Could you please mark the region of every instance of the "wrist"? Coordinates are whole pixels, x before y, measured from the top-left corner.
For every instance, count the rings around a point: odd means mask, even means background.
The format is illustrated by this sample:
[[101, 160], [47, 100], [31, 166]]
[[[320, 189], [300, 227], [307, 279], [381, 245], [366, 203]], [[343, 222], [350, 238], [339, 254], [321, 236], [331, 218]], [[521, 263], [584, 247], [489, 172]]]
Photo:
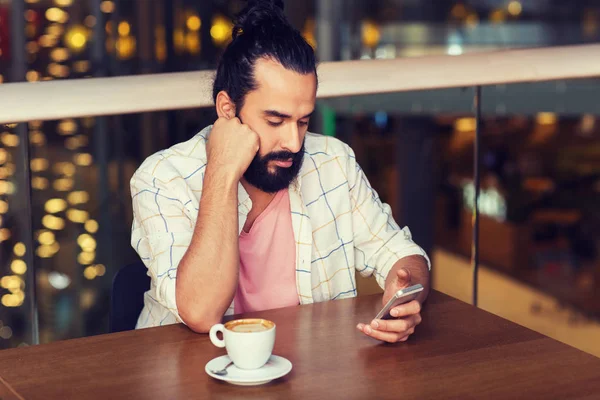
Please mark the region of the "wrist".
[[234, 171], [223, 166], [210, 165], [210, 162], [207, 166], [203, 186], [203, 197], [213, 192], [218, 193], [221, 197], [225, 196], [228, 197], [232, 196], [237, 197], [238, 189], [240, 178]]

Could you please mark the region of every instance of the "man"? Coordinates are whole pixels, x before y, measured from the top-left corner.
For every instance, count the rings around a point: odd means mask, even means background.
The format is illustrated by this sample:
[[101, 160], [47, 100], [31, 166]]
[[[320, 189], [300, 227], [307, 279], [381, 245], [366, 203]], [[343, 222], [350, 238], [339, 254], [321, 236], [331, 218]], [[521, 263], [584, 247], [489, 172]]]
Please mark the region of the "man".
[[395, 308], [391, 314], [397, 319], [358, 324], [357, 329], [374, 338], [388, 342], [405, 341], [421, 321], [420, 310], [429, 288], [428, 260], [422, 249], [414, 243], [407, 228], [400, 229], [391, 216], [390, 208], [379, 200], [356, 161], [352, 150], [339, 140], [306, 132], [310, 117], [314, 111], [317, 87], [316, 63], [313, 50], [284, 17], [280, 1], [266, 1], [251, 1], [239, 17], [232, 39], [218, 66], [213, 92], [218, 120], [190, 140], [153, 155], [144, 162], [131, 180], [134, 215], [132, 244], [148, 268], [153, 283], [145, 298], [145, 307], [138, 321], [138, 328], [181, 322], [197, 332], [206, 332], [225, 315], [352, 297], [357, 295], [354, 269], [364, 276], [374, 276], [384, 291], [382, 302], [386, 303], [398, 289], [420, 282], [425, 288], [418, 300]]

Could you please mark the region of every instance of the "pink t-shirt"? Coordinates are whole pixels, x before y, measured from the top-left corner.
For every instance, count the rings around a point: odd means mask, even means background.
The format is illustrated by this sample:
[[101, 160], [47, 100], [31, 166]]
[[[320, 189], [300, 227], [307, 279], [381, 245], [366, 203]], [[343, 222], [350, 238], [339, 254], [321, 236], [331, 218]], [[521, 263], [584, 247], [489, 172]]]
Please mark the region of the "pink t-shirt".
[[239, 282], [234, 301], [234, 307], [235, 313], [258, 311], [297, 305], [299, 301], [296, 284], [296, 270], [295, 265], [296, 249], [291, 217], [289, 194], [288, 190], [279, 191], [271, 202], [255, 221], [249, 232], [242, 231], [239, 238], [240, 264]]

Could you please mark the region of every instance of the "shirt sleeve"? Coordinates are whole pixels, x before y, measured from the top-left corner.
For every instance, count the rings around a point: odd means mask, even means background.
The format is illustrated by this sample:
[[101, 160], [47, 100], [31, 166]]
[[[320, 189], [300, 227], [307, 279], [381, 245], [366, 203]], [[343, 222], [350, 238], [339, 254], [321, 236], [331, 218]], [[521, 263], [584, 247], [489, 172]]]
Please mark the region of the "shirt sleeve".
[[176, 284], [177, 268], [191, 241], [194, 229], [190, 211], [183, 202], [177, 190], [176, 185], [181, 176], [171, 176], [167, 173], [162, 179], [141, 169], [134, 174], [131, 180], [131, 188], [133, 208], [132, 245], [148, 269], [153, 289], [150, 293], [156, 296], [155, 301], [173, 313], [179, 322], [183, 322], [177, 311], [176, 296]]
[[374, 275], [380, 287], [384, 289], [387, 276], [394, 264], [402, 258], [413, 255], [422, 255], [426, 260], [430, 269], [431, 267], [430, 261], [424, 250], [413, 241], [411, 233], [408, 227], [400, 228], [393, 218], [390, 206], [381, 202], [377, 193], [371, 186], [363, 171], [358, 164], [353, 151], [348, 146], [348, 167], [347, 171], [352, 205], [352, 214], [354, 237], [354, 244], [356, 269], [362, 276], [367, 277]]

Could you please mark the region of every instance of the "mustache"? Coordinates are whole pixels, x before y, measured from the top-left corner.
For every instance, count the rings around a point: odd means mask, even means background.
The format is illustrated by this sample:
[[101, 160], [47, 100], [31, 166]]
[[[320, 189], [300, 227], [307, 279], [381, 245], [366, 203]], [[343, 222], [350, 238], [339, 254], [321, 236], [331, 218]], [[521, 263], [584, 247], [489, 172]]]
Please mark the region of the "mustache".
[[263, 161], [265, 162], [272, 161], [286, 161], [291, 159], [294, 160], [302, 153], [302, 149], [301, 151], [297, 153], [293, 153], [288, 151], [283, 151], [273, 152], [268, 154], [263, 157]]

